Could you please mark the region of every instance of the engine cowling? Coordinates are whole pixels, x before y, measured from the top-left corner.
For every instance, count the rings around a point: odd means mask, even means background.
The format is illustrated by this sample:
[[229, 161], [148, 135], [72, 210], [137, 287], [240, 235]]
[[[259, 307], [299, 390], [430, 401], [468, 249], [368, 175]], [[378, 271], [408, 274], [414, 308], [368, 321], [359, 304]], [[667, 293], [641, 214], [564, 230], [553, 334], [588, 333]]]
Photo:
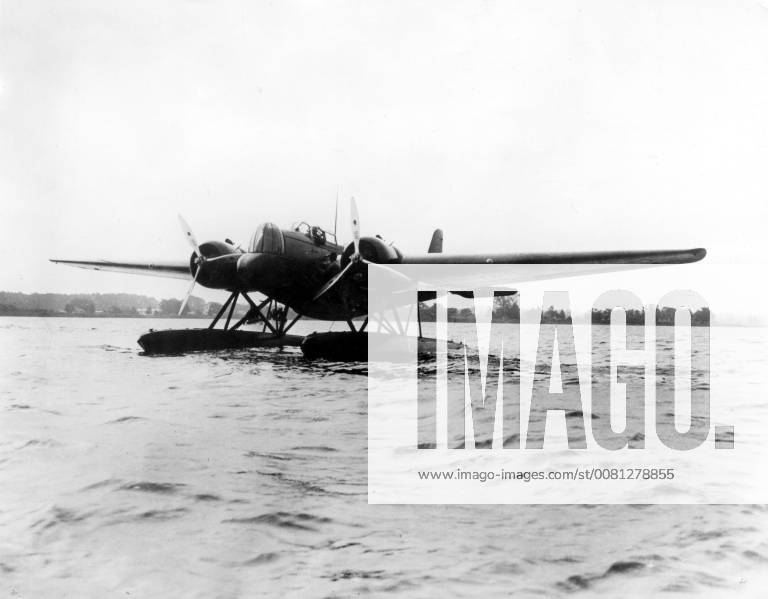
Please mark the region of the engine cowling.
[[[389, 264], [398, 263], [402, 260], [402, 256], [396, 248], [378, 237], [361, 237], [359, 241], [360, 253], [364, 259], [374, 263], [383, 264]], [[345, 249], [341, 258], [341, 267], [344, 268], [349, 262], [355, 250], [354, 243], [350, 243]]]
[[[213, 262], [203, 262], [202, 269], [196, 281], [205, 287], [217, 289], [234, 289], [238, 288], [237, 265], [239, 255], [235, 255]], [[211, 241], [200, 244], [199, 249], [204, 258], [209, 259], [228, 254], [232, 254], [237, 251], [234, 247], [226, 243], [218, 241]], [[193, 277], [199, 267], [196, 253], [192, 253], [190, 257], [190, 271]]]

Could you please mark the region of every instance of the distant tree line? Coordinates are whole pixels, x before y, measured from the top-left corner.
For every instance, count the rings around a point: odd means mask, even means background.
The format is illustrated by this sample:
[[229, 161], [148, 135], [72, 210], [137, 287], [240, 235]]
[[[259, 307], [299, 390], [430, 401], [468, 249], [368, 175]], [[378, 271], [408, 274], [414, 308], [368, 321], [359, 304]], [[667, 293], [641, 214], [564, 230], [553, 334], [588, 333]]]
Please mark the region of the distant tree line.
[[[520, 312], [519, 303], [516, 298], [508, 296], [494, 298], [493, 309], [493, 318], [495, 322], [520, 322]], [[449, 307], [447, 310], [447, 316], [448, 322], [475, 322], [475, 314], [472, 308], [465, 308], [459, 309], [455, 307]], [[420, 302], [420, 311], [422, 320], [426, 322], [434, 322], [436, 318], [437, 307], [434, 302]]]
[[[656, 318], [655, 323], [660, 326], [674, 326], [675, 320], [676, 309], [671, 307], [657, 307], [655, 314]], [[691, 326], [710, 326], [710, 311], [708, 307], [703, 307], [691, 313]], [[631, 309], [625, 311], [627, 325], [645, 325], [645, 312], [639, 310]], [[600, 310], [593, 309], [592, 314], [592, 324], [610, 324], [612, 308], [607, 308]]]
[[[521, 313], [518, 299], [514, 297], [498, 297], [494, 299], [493, 312], [493, 321], [501, 323], [513, 323], [520, 322]], [[571, 322], [571, 312], [563, 309], [559, 309], [551, 305], [545, 309], [534, 309], [526, 311], [526, 320], [532, 322], [540, 322], [544, 324], [563, 324]], [[475, 311], [471, 308], [464, 308], [448, 307], [447, 312], [447, 322], [475, 322]], [[669, 307], [656, 308], [656, 324], [660, 326], [674, 326], [676, 309]], [[693, 312], [691, 316], [691, 326], [708, 326], [710, 322], [710, 309], [705, 307]], [[425, 322], [434, 322], [436, 318], [437, 305], [433, 302], [420, 302], [421, 319]], [[602, 310], [592, 309], [592, 324], [610, 324], [611, 309], [607, 308]], [[626, 311], [626, 325], [644, 325], [645, 312], [631, 309]]]
[[[174, 298], [158, 300], [148, 296], [132, 294], [30, 294], [11, 292], [0, 292], [0, 316], [115, 316], [138, 317], [142, 316], [171, 317], [178, 314], [182, 301]], [[494, 297], [493, 318], [495, 322], [506, 323], [520, 322], [521, 314], [518, 298], [512, 296]], [[544, 310], [534, 309], [526, 311], [526, 320], [552, 324], [571, 323], [571, 312], [550, 306]], [[206, 302], [202, 298], [190, 296], [183, 315], [192, 317], [213, 318], [223, 306], [217, 302]], [[448, 322], [475, 322], [474, 309], [450, 307], [447, 311]], [[674, 326], [675, 309], [670, 307], [656, 308], [656, 325]], [[708, 326], [710, 322], [710, 310], [705, 307], [693, 312], [691, 318], [692, 326]], [[421, 320], [428, 322], [435, 320], [437, 307], [434, 302], [420, 302]], [[593, 310], [591, 316], [592, 324], [610, 324], [611, 308]], [[626, 321], [627, 325], [642, 325], [644, 321], [644, 312], [637, 310], [626, 310]], [[236, 317], [243, 317], [248, 306], [238, 305], [234, 313]]]
[[[177, 315], [183, 301], [173, 298], [158, 300], [152, 297], [134, 294], [76, 294], [0, 292], [0, 315], [11, 316], [77, 316], [84, 317], [109, 316], [142, 317], [147, 316], [168, 317]], [[185, 316], [207, 317], [216, 314], [222, 305], [216, 302], [208, 302], [196, 296], [190, 296], [184, 311]], [[244, 312], [245, 307], [238, 307], [237, 314]]]
[[[518, 298], [509, 296], [495, 297], [493, 302], [492, 317], [494, 322], [505, 323], [513, 323], [520, 322], [521, 313]], [[527, 311], [526, 315], [538, 320], [540, 314], [544, 323], [561, 323], [570, 322], [570, 312], [556, 309], [553, 305], [541, 313], [538, 309]], [[463, 308], [449, 307], [447, 311], [447, 322], [475, 322], [475, 313], [473, 309], [468, 307]], [[421, 319], [426, 322], [435, 322], [437, 306], [434, 302], [426, 303], [420, 302]]]

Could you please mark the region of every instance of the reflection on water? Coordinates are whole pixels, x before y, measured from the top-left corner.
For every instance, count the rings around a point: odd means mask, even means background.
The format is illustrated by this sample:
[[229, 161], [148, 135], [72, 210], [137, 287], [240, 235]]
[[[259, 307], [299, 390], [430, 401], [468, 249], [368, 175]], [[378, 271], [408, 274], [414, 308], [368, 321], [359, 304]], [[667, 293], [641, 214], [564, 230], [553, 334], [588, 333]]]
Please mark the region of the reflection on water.
[[[765, 587], [759, 579], [768, 561], [768, 510], [761, 506], [369, 506], [366, 500], [367, 377], [363, 366], [307, 363], [296, 350], [242, 351], [157, 358], [140, 357], [135, 341], [148, 325], [139, 319], [0, 319], [0, 526], [0, 579], [4, 596], [150, 597], [359, 596], [566, 596], [579, 593], [644, 597], [662, 591], [680, 591], [715, 597], [738, 594], [757, 597]], [[734, 333], [749, 341], [750, 328]], [[317, 323], [303, 323], [305, 333]]]

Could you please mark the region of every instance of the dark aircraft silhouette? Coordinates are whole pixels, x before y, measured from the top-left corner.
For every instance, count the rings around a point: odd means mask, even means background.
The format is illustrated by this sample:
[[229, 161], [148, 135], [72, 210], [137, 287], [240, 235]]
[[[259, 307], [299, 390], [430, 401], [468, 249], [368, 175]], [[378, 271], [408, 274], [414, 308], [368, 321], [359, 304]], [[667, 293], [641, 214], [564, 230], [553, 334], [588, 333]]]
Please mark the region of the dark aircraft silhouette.
[[[345, 246], [338, 243], [335, 234], [303, 222], [286, 230], [271, 223], [261, 224], [254, 233], [246, 250], [234, 245], [230, 240], [199, 243], [183, 218], [179, 217], [183, 231], [194, 250], [188, 261], [169, 263], [144, 263], [97, 261], [52, 260], [52, 262], [90, 269], [186, 279], [192, 278], [192, 284], [182, 305], [181, 313], [195, 285], [228, 291], [230, 296], [209, 328], [213, 328], [228, 308], [227, 329], [238, 297], [243, 297], [250, 305], [250, 311], [231, 330], [237, 329], [247, 322], [260, 319], [274, 336], [283, 336], [300, 316], [333, 321], [347, 321], [352, 331], [357, 331], [351, 319], [367, 315], [367, 264], [541, 264], [546, 278], [574, 274], [572, 267], [561, 268], [557, 265], [678, 264], [700, 261], [706, 254], [706, 249], [550, 253], [442, 254], [443, 234], [439, 229], [434, 232], [427, 254], [407, 255], [380, 237], [361, 237], [357, 208], [353, 198], [351, 204], [353, 241]], [[258, 305], [247, 295], [253, 291], [267, 298]], [[287, 324], [288, 307], [297, 314], [291, 323]]]

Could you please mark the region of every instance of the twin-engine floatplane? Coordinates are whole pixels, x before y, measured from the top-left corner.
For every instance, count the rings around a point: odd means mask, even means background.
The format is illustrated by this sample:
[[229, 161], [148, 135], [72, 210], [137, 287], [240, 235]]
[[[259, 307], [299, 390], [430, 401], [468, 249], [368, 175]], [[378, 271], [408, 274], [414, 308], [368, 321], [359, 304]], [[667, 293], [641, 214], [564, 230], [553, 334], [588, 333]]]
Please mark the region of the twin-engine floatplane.
[[[270, 223], [261, 224], [254, 233], [246, 251], [229, 240], [199, 243], [187, 223], [179, 216], [183, 232], [194, 250], [188, 261], [168, 263], [142, 263], [99, 261], [50, 260], [57, 263], [89, 269], [193, 280], [179, 312], [180, 316], [196, 284], [227, 291], [230, 295], [207, 329], [151, 331], [140, 337], [139, 344], [147, 354], [167, 354], [230, 348], [300, 346], [307, 358], [364, 359], [367, 354], [366, 328], [368, 323], [367, 264], [526, 264], [549, 265], [549, 277], [564, 276], [573, 270], [557, 269], [556, 265], [594, 264], [679, 264], [700, 261], [706, 254], [705, 249], [550, 253], [442, 254], [443, 232], [435, 229], [427, 254], [407, 255], [380, 237], [361, 237], [357, 207], [353, 197], [351, 201], [351, 225], [353, 241], [345, 246], [339, 243], [335, 234], [303, 222], [287, 230]], [[305, 337], [288, 333], [301, 316], [328, 321], [347, 321], [350, 332], [314, 333]], [[249, 304], [248, 312], [235, 323], [231, 322], [239, 297]], [[262, 331], [243, 331], [241, 326], [260, 320]], [[266, 298], [257, 304], [250, 296], [251, 292], [261, 294]], [[366, 318], [357, 328], [352, 319]], [[222, 329], [214, 328], [226, 316]], [[295, 314], [289, 322], [289, 308]]]

